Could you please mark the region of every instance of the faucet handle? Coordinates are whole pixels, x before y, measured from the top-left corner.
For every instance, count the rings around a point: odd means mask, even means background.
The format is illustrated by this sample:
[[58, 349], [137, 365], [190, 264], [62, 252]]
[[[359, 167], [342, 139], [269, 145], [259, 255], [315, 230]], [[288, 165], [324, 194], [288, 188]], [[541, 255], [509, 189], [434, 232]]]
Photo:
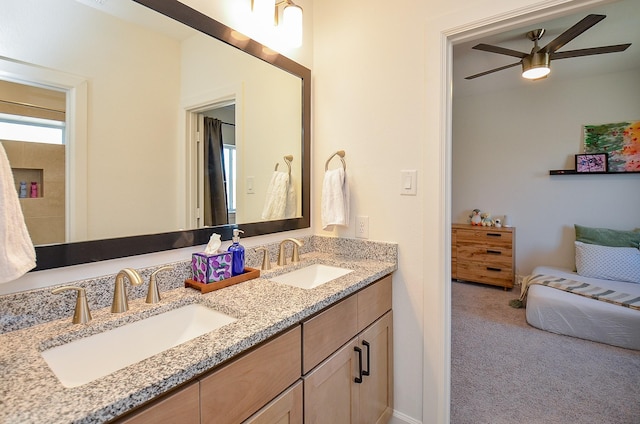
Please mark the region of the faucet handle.
[[158, 303], [161, 299], [159, 289], [157, 283], [157, 274], [163, 271], [173, 270], [175, 268], [172, 266], [165, 266], [158, 269], [151, 274], [149, 281], [148, 294], [147, 292], [146, 302], [151, 304]]
[[292, 259], [292, 263], [296, 263], [300, 262], [299, 253], [299, 249], [303, 244], [303, 242], [296, 239], [292, 239], [294, 242], [293, 246]]
[[256, 253], [258, 251], [263, 251], [263, 258], [261, 268], [261, 270], [269, 270], [271, 269], [271, 265], [269, 253], [268, 249], [265, 247], [259, 247], [255, 249]]
[[86, 297], [86, 291], [84, 288], [75, 286], [64, 286], [52, 290], [51, 294], [58, 294], [65, 291], [72, 290], [77, 290], [76, 303], [74, 313], [72, 321], [75, 324], [85, 324], [89, 322], [92, 318], [90, 312], [88, 303]]

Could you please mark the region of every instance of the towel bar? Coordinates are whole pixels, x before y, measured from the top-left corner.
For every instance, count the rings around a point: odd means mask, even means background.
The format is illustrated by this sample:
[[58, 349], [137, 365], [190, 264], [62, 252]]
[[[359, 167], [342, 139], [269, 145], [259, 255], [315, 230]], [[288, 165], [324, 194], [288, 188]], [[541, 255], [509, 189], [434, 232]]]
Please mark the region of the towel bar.
[[[288, 168], [288, 172], [290, 176], [291, 174], [291, 163], [293, 160], [293, 155], [287, 155], [283, 157], [283, 158]], [[278, 170], [279, 163], [276, 163], [275, 165], [274, 172]]]
[[332, 154], [327, 160], [325, 166], [325, 171], [329, 170], [328, 169], [329, 163], [333, 157], [337, 155], [340, 159], [342, 163], [344, 169], [346, 172], [346, 163], [344, 159], [345, 154], [345, 150], [339, 150]]

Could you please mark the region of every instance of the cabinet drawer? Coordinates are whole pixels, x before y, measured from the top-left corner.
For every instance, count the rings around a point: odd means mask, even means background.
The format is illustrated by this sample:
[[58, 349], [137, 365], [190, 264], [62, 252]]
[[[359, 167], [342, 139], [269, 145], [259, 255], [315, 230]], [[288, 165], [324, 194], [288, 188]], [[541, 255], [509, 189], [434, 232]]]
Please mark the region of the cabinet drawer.
[[357, 294], [358, 308], [358, 332], [360, 332], [392, 308], [392, 279], [390, 275], [364, 289]]
[[354, 336], [357, 332], [357, 313], [358, 307], [357, 296], [353, 295], [312, 318], [302, 323], [303, 335], [303, 374], [305, 374]]
[[475, 230], [471, 229], [465, 229], [463, 230], [457, 229], [456, 240], [458, 246], [468, 244], [486, 244], [492, 246], [511, 246], [513, 241], [513, 235], [512, 231], [499, 230], [479, 229]]
[[154, 424], [160, 422], [167, 423], [196, 424], [200, 424], [199, 395], [199, 386], [196, 381], [172, 393], [125, 417], [114, 421], [119, 424]]
[[457, 258], [459, 262], [482, 262], [487, 265], [501, 267], [507, 267], [511, 268], [513, 262], [512, 251], [511, 247], [487, 246], [465, 245], [458, 248], [458, 256]]
[[509, 288], [513, 287], [513, 270], [510, 266], [506, 267], [502, 267], [474, 262], [458, 262], [457, 267], [457, 278], [463, 280], [486, 283], [489, 284], [503, 286]]
[[300, 378], [301, 360], [301, 334], [300, 325], [295, 328], [272, 340], [200, 380], [201, 410], [201, 422], [221, 424], [228, 423], [238, 423], [247, 418], [269, 402]]

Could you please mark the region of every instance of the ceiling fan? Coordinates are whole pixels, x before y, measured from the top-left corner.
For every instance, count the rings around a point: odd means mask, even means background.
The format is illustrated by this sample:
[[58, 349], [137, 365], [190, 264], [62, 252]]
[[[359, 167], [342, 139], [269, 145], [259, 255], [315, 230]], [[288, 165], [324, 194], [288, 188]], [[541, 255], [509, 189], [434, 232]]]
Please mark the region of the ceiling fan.
[[511, 56], [521, 59], [520, 61], [466, 77], [469, 80], [516, 66], [522, 65], [524, 78], [536, 80], [535, 79], [545, 78], [549, 73], [551, 60], [562, 59], [625, 51], [632, 43], [582, 49], [560, 52], [556, 51], [605, 18], [606, 15], [590, 14], [540, 49], [538, 44], [544, 33], [544, 29], [529, 31], [525, 36], [535, 44], [530, 53], [526, 53], [506, 48], [484, 44], [477, 44], [473, 49]]

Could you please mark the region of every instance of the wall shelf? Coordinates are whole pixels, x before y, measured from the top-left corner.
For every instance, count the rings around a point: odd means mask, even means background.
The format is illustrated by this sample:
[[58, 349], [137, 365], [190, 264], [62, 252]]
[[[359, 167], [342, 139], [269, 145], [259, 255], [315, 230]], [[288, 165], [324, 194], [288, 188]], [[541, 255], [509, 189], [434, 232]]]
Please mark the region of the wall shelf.
[[550, 170], [549, 173], [551, 175], [584, 175], [607, 174], [614, 174], [618, 175], [623, 174], [640, 174], [640, 171], [618, 172], [603, 171], [601, 172], [578, 172], [574, 170]]

